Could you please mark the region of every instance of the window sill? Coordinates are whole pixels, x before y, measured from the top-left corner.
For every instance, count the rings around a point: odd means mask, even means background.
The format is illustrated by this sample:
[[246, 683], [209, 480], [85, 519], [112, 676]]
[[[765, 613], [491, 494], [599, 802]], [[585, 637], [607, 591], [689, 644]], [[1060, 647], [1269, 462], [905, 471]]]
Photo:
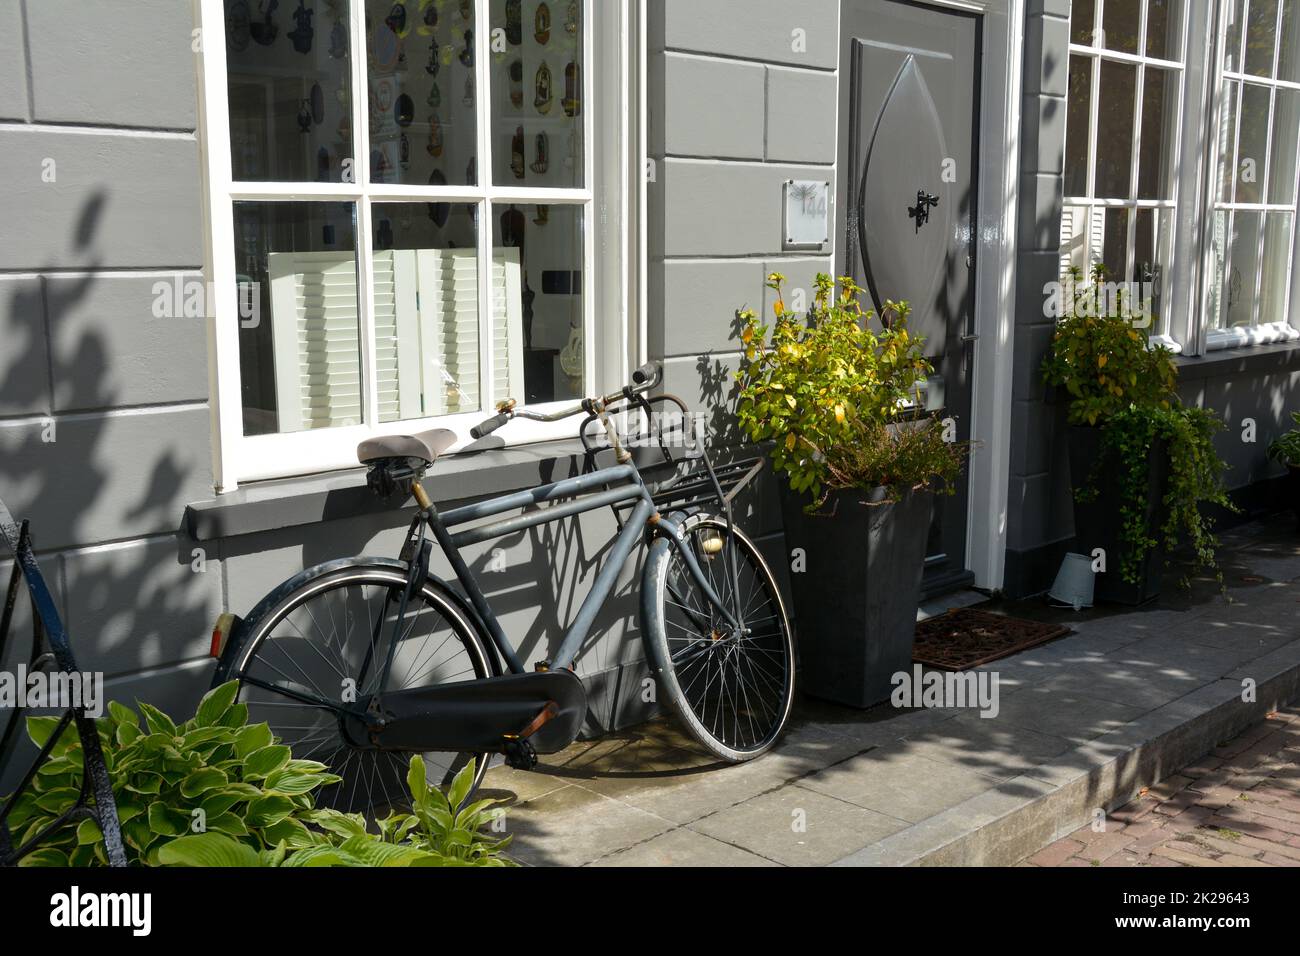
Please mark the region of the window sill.
[[[408, 505], [408, 501], [380, 500], [366, 489], [366, 469], [354, 469], [296, 478], [249, 483], [232, 492], [186, 506], [184, 527], [195, 541], [208, 541], [363, 515], [394, 512]], [[455, 454], [439, 460], [423, 482], [432, 499], [439, 503], [506, 493], [579, 473], [583, 466], [583, 446], [577, 438]]]
[[1178, 370], [1180, 382], [1226, 377], [1230, 375], [1247, 373], [1256, 374], [1275, 372], [1288, 372], [1300, 369], [1300, 339], [1287, 342], [1216, 350], [1196, 357], [1182, 356], [1175, 357], [1174, 362]]

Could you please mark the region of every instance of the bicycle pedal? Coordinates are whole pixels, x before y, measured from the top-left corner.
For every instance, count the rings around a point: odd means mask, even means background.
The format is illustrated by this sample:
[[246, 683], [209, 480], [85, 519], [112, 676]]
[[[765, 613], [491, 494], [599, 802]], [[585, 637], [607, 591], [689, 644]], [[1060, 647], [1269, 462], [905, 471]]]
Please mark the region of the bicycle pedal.
[[524, 739], [505, 740], [503, 751], [507, 765], [515, 769], [529, 771], [534, 770], [538, 763], [538, 756], [536, 750], [528, 740]]

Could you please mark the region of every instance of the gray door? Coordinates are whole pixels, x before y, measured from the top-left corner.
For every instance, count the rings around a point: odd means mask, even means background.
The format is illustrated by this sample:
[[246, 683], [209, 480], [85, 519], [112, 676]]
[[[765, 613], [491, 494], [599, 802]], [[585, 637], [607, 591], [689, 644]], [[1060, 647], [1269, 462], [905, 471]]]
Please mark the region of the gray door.
[[[887, 298], [911, 302], [910, 330], [923, 337], [936, 372], [927, 389], [927, 406], [954, 421], [959, 441], [969, 438], [974, 320], [974, 241], [979, 83], [980, 18], [975, 15], [896, 0], [841, 0], [840, 191], [836, 207], [840, 238], [838, 269], [866, 288], [877, 313]], [[939, 498], [927, 550], [925, 592], [931, 595], [969, 583], [965, 562], [968, 492], [964, 477], [954, 498]]]

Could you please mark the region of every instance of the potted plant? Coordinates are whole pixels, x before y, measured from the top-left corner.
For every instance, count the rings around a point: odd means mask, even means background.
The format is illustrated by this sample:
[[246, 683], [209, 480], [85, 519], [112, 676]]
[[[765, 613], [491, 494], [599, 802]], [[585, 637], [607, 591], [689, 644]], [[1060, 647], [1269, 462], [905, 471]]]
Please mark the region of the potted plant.
[[1288, 472], [1284, 485], [1284, 493], [1285, 499], [1295, 511], [1297, 519], [1297, 528], [1300, 529], [1300, 412], [1293, 412], [1291, 416], [1296, 427], [1292, 429], [1273, 441], [1268, 448], [1268, 456], [1287, 468]]
[[1044, 381], [1066, 394], [1077, 550], [1094, 558], [1097, 574], [1095, 590], [1096, 599], [1137, 606], [1158, 597], [1166, 553], [1185, 535], [1199, 566], [1217, 571], [1211, 519], [1201, 510], [1210, 503], [1232, 510], [1222, 479], [1225, 466], [1214, 450], [1211, 438], [1224, 426], [1211, 410], [1183, 406], [1176, 393], [1177, 373], [1170, 350], [1149, 340], [1150, 317], [1131, 310], [1122, 292], [1111, 294], [1104, 266], [1097, 265], [1086, 284], [1079, 269], [1072, 269], [1063, 284], [1062, 313], [1043, 371]]
[[770, 442], [773, 468], [788, 479], [781, 483], [787, 546], [793, 553], [791, 587], [800, 640], [801, 680], [809, 694], [864, 708], [889, 698], [893, 674], [910, 669], [917, 606], [934, 493], [952, 491], [967, 449], [949, 437], [943, 423], [920, 412], [920, 386], [932, 369], [922, 353], [922, 342], [907, 332], [908, 304], [891, 302], [873, 329], [874, 314], [859, 305], [860, 288], [843, 278], [837, 287], [827, 275], [818, 274], [813, 305], [805, 317], [787, 310], [782, 292], [783, 275], [772, 273], [767, 284], [778, 294], [770, 329], [749, 309], [738, 312], [745, 351], [737, 413], [742, 430], [755, 442]]

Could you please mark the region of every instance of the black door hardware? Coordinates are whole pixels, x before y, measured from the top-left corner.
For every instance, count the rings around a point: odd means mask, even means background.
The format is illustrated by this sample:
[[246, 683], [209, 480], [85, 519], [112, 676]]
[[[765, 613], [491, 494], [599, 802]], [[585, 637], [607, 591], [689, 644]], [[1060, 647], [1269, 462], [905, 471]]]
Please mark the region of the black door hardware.
[[936, 207], [940, 201], [938, 197], [927, 193], [924, 189], [919, 189], [917, 194], [915, 207], [908, 207], [909, 217], [916, 219], [916, 232], [929, 221], [930, 208]]

